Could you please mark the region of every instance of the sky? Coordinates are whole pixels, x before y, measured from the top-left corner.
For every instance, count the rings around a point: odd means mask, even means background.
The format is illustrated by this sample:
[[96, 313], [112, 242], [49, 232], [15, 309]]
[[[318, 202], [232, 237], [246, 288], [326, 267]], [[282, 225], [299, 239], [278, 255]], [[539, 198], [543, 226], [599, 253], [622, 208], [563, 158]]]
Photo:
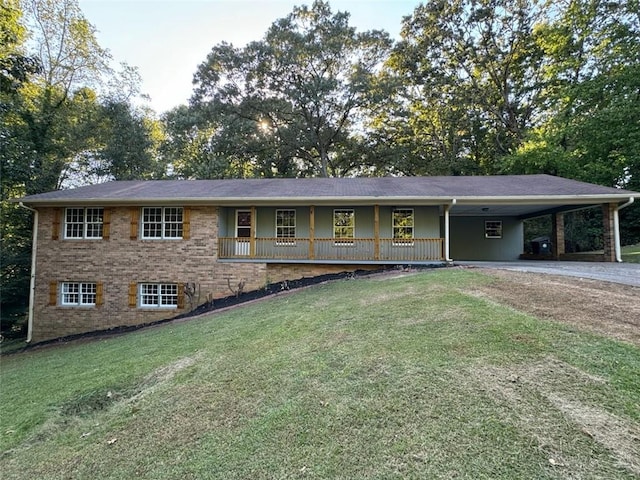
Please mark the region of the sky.
[[[79, 0], [79, 5], [85, 17], [97, 30], [97, 39], [100, 46], [109, 50], [114, 60], [114, 68], [122, 62], [138, 68], [142, 78], [142, 93], [151, 96], [150, 107], [159, 114], [188, 101], [192, 91], [192, 79], [198, 65], [204, 62], [212, 47], [224, 41], [240, 47], [252, 41], [261, 39], [274, 21], [287, 16], [296, 5], [311, 5], [313, 0]], [[403, 17], [410, 15], [421, 2], [417, 0], [330, 0], [332, 12], [347, 11], [351, 14], [350, 25], [361, 31], [380, 29], [387, 31], [393, 38], [398, 38]]]

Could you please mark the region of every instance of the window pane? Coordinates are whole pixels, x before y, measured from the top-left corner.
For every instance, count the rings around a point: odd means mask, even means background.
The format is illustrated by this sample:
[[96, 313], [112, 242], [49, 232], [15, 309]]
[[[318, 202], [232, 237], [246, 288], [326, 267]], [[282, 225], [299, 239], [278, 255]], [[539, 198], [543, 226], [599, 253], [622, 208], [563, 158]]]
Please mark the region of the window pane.
[[237, 214], [237, 226], [240, 227], [250, 227], [251, 225], [251, 212], [249, 211], [238, 211]]
[[67, 305], [77, 305], [79, 302], [79, 291], [80, 285], [77, 283], [62, 283], [62, 304]]
[[86, 208], [86, 238], [102, 238], [103, 220], [103, 208]]
[[175, 208], [164, 208], [164, 220], [165, 226], [164, 237], [169, 238], [182, 238], [183, 216], [183, 209], [179, 207], [180, 208]]
[[176, 306], [178, 298], [177, 297], [177, 293], [178, 293], [176, 284], [167, 284], [163, 285], [160, 285], [161, 294], [160, 299], [160, 305], [167, 306]]
[[150, 207], [145, 207], [143, 210], [143, 238], [162, 238], [162, 208]]
[[95, 283], [82, 283], [81, 286], [81, 293], [80, 304], [85, 305], [95, 305], [96, 301], [96, 292], [97, 288]]
[[141, 305], [146, 306], [158, 306], [158, 285], [152, 284], [141, 284]]
[[352, 210], [334, 210], [334, 238], [354, 238], [355, 226], [355, 212]]
[[393, 211], [393, 239], [413, 239], [414, 235], [414, 214], [413, 209], [399, 209]]
[[296, 210], [276, 210], [276, 238], [295, 238], [296, 234], [295, 230], [296, 220]]
[[83, 238], [84, 230], [84, 209], [80, 208], [66, 208], [65, 229], [65, 238]]
[[485, 221], [485, 238], [502, 238], [502, 221]]

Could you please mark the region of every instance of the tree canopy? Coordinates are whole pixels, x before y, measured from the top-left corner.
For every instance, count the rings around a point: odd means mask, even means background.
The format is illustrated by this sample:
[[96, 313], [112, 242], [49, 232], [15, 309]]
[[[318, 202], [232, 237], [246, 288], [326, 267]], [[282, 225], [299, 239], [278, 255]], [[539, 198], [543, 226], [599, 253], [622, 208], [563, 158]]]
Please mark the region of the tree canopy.
[[129, 82], [120, 82], [119, 92], [136, 90], [135, 68], [125, 67], [121, 73], [112, 71], [110, 54], [97, 43], [93, 26], [84, 18], [76, 0], [4, 0], [0, 6], [0, 167], [1, 191], [0, 208], [1, 252], [0, 267], [3, 335], [23, 315], [27, 303], [31, 242], [31, 213], [8, 201], [13, 198], [76, 185], [118, 178], [145, 178], [164, 175], [157, 154], [162, 133], [160, 123], [132, 104], [129, 98], [113, 94], [108, 87], [110, 79], [124, 76]]
[[[176, 110], [168, 116], [172, 126], [190, 119], [185, 126], [191, 131], [190, 148], [199, 142], [205, 164], [212, 160], [212, 149], [217, 164], [225, 163], [227, 174], [234, 176], [295, 176], [341, 176], [360, 172], [362, 165], [354, 151], [363, 134], [369, 112], [377, 103], [377, 98], [382, 95], [378, 73], [390, 50], [391, 41], [385, 32], [377, 31], [358, 32], [348, 24], [349, 14], [345, 12], [332, 13], [328, 3], [317, 1], [311, 6], [296, 7], [290, 15], [274, 22], [261, 41], [253, 42], [240, 49], [224, 42], [214, 47], [203, 64], [199, 66], [194, 78], [195, 89], [189, 108]], [[178, 172], [188, 177], [194, 174], [193, 165], [179, 165]], [[182, 148], [186, 148], [184, 133], [173, 132]], [[210, 173], [220, 175], [225, 169], [214, 168]]]

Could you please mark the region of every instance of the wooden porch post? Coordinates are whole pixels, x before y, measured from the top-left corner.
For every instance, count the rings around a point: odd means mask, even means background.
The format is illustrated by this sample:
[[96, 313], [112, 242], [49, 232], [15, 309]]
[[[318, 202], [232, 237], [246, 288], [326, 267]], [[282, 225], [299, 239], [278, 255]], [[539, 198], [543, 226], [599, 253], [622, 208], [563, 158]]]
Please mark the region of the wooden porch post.
[[313, 260], [315, 257], [314, 243], [315, 231], [315, 208], [312, 204], [310, 207], [309, 228], [309, 259]]
[[374, 207], [374, 259], [379, 261], [380, 257], [380, 240], [379, 209], [379, 205], [375, 204]]
[[252, 205], [250, 214], [251, 216], [251, 223], [250, 244], [250, 257], [254, 258], [256, 253], [256, 207]]

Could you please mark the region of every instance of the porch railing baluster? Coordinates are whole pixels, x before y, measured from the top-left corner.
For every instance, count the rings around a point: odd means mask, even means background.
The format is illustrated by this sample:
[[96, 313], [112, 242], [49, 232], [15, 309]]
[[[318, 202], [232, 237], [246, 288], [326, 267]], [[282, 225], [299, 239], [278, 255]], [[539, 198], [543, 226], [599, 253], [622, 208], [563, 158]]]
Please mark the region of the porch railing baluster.
[[218, 257], [222, 259], [281, 260], [338, 261], [367, 261], [376, 262], [376, 256], [382, 261], [412, 262], [431, 261], [443, 261], [443, 238], [425, 238], [403, 239], [380, 238], [377, 243], [374, 238], [316, 238], [312, 240], [308, 238], [256, 238], [252, 240], [253, 248], [249, 248], [249, 239], [228, 237], [220, 237], [218, 244]]

